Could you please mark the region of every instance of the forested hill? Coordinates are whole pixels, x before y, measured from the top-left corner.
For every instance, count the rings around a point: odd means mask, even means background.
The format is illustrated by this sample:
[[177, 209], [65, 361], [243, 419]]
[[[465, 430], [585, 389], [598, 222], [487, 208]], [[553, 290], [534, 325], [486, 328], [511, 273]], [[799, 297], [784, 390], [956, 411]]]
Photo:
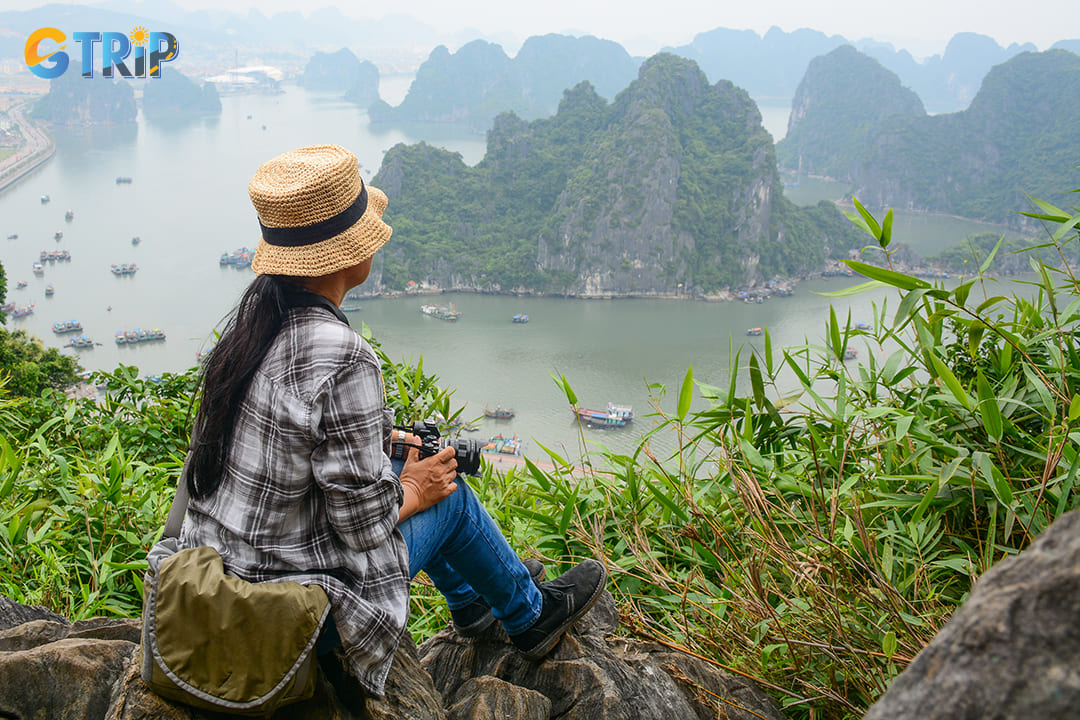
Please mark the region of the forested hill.
[[1062, 190], [1080, 187], [1080, 152], [1080, 57], [1063, 49], [1039, 53], [1024, 53], [990, 71], [968, 110], [955, 114], [925, 117], [888, 117], [850, 180], [855, 184], [860, 200], [875, 205], [941, 212], [968, 217], [1015, 224], [1022, 220], [1015, 209], [1028, 207], [1028, 194], [1056, 203], [1063, 202]]
[[861, 241], [848, 221], [830, 204], [799, 210], [782, 196], [771, 139], [747, 93], [724, 80], [712, 86], [694, 62], [663, 53], [643, 63], [637, 79], [609, 104], [586, 82], [566, 92], [555, 116], [529, 123], [511, 114], [500, 115], [489, 132], [486, 157], [474, 169], [465, 165], [460, 156], [423, 144], [392, 147], [373, 181], [392, 199], [385, 218], [395, 227], [394, 240], [383, 254], [382, 286], [399, 289], [409, 280], [433, 280], [441, 286], [499, 291], [531, 290], [578, 295], [653, 294], [714, 291], [782, 274], [799, 274], [820, 269], [828, 251], [838, 256]]
[[780, 166], [796, 169], [801, 173], [846, 178], [857, 171], [859, 161], [868, 153], [868, 144], [879, 132], [885, 118], [895, 115], [921, 117], [926, 115], [921, 101], [913, 91], [902, 86], [899, 78], [875, 60], [845, 45], [811, 61], [794, 97], [786, 136], [777, 145], [776, 152]]
[[480, 132], [487, 130], [498, 112], [510, 111], [528, 120], [548, 116], [556, 111], [563, 90], [583, 81], [589, 81], [603, 97], [611, 98], [634, 79], [639, 64], [617, 43], [588, 36], [578, 38], [562, 35], [551, 34], [528, 38], [514, 59], [509, 58], [499, 45], [479, 40], [468, 43], [452, 55], [444, 46], [437, 47], [419, 69], [406, 97], [399, 106], [393, 107], [380, 100], [370, 106], [372, 122], [449, 122], [468, 125]]

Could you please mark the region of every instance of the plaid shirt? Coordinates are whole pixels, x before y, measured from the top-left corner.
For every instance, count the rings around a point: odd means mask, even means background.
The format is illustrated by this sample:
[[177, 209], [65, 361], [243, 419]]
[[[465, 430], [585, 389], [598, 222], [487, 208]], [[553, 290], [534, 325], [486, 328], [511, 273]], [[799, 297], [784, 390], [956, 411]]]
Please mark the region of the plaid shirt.
[[286, 321], [252, 381], [237, 418], [221, 484], [210, 496], [191, 500], [179, 537], [182, 547], [211, 546], [220, 553], [227, 571], [250, 582], [291, 580], [321, 586], [330, 598], [333, 616], [353, 675], [369, 690], [380, 695], [406, 623], [409, 593], [408, 551], [396, 524], [404, 494], [387, 456], [392, 418], [384, 406], [380, 365], [368, 343], [324, 308], [304, 307], [290, 309]]

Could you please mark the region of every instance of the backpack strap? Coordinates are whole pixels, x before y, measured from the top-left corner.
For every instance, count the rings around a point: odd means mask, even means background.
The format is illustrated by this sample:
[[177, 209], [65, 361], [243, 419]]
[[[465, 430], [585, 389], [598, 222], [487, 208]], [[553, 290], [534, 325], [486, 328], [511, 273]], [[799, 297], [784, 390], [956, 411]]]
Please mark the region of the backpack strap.
[[176, 493], [169, 511], [163, 533], [163, 538], [179, 538], [181, 526], [189, 504], [189, 494], [187, 481], [189, 455], [185, 460], [184, 468], [179, 479]]

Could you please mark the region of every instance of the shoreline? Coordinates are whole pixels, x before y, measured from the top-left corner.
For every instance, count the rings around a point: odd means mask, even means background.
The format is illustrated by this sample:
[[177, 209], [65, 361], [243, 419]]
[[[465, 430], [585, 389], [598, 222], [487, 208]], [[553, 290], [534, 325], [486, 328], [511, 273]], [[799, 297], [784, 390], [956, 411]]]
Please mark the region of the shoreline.
[[[0, 162], [0, 194], [11, 187], [52, 158], [56, 151], [55, 141], [42, 129], [24, 117], [21, 111], [28, 101], [10, 106], [7, 111], [12, 120], [18, 125], [23, 135], [24, 143], [13, 155]], [[29, 155], [21, 154], [29, 148]]]

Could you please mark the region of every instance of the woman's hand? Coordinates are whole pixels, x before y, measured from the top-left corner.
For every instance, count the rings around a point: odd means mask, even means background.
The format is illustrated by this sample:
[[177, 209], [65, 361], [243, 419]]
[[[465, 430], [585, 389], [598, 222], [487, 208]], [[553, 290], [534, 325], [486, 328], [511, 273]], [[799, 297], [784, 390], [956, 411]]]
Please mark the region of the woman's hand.
[[404, 491], [404, 501], [399, 513], [399, 522], [438, 503], [456, 490], [457, 466], [454, 447], [447, 447], [432, 456], [420, 460], [417, 447], [410, 447], [401, 473], [399, 477]]

